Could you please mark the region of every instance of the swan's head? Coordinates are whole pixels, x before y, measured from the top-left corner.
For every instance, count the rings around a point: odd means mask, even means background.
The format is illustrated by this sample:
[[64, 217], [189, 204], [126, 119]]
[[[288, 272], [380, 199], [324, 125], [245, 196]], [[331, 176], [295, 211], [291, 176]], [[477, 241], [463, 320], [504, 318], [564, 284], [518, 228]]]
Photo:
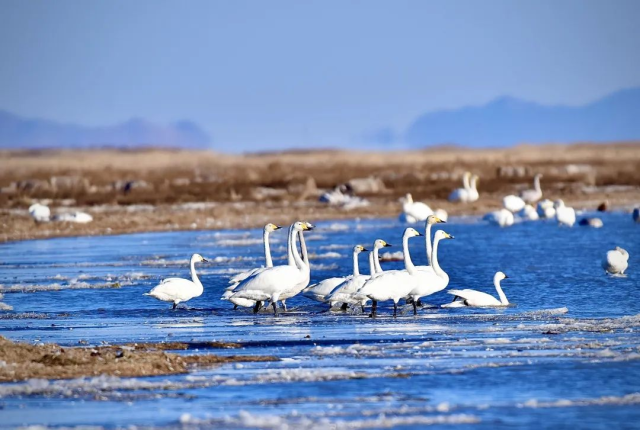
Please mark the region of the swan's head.
[[296, 231], [305, 231], [312, 230], [315, 226], [312, 224], [308, 222], [304, 221], [298, 221], [293, 224], [293, 229]]
[[409, 237], [423, 236], [423, 234], [422, 234], [415, 229], [410, 227], [408, 228], [406, 228], [404, 233], [403, 237], [406, 237], [411, 238]]
[[374, 243], [374, 249], [380, 249], [384, 247], [391, 247], [392, 245], [381, 239], [377, 239]]
[[615, 250], [619, 252], [628, 259], [629, 257], [629, 253], [624, 249], [620, 247], [616, 246]]
[[434, 238], [434, 240], [445, 239], [454, 239], [454, 236], [451, 235], [443, 230], [438, 230], [435, 235]]
[[404, 198], [401, 198], [400, 201], [404, 204], [409, 204], [413, 203], [412, 193], [407, 193]]
[[194, 262], [207, 262], [208, 260], [199, 254], [193, 254], [191, 258], [191, 261]]
[[269, 223], [264, 226], [264, 231], [269, 233], [273, 232], [282, 228], [281, 226], [276, 225], [272, 223]]
[[471, 172], [467, 171], [465, 171], [463, 177], [468, 178], [472, 177], [471, 176]]
[[439, 223], [446, 223], [446, 221], [442, 220], [442, 219], [435, 215], [431, 215], [427, 217], [426, 221], [426, 225], [433, 225]]
[[557, 199], [554, 204], [555, 208], [564, 207], [565, 205], [564, 201], [560, 199]]
[[543, 174], [539, 173], [535, 175], [534, 178], [534, 179], [538, 179], [538, 180], [542, 178], [543, 178]]
[[506, 274], [500, 271], [498, 271], [494, 276], [494, 280], [496, 281], [500, 281], [504, 279], [509, 278]]
[[369, 251], [363, 247], [365, 246], [360, 245], [356, 245], [353, 249], [353, 252], [356, 254], [358, 254], [365, 251]]

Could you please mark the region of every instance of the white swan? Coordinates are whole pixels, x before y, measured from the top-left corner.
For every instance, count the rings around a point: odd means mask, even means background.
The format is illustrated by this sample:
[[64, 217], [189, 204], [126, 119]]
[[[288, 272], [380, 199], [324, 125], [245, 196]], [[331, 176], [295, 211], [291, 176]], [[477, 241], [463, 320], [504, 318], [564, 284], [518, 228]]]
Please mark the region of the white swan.
[[438, 261], [437, 254], [439, 242], [443, 239], [453, 239], [454, 237], [445, 233], [441, 229], [435, 233], [433, 247], [431, 254], [429, 270], [419, 270], [418, 275], [419, 279], [418, 284], [408, 295], [412, 300], [414, 315], [417, 315], [417, 303], [420, 298], [433, 294], [442, 290], [449, 284], [449, 276], [440, 266]]
[[629, 253], [621, 247], [617, 247], [613, 250], [608, 251], [605, 258], [602, 262], [602, 266], [606, 273], [614, 275], [623, 275], [628, 266]]
[[550, 199], [546, 199], [541, 201], [537, 203], [537, 212], [540, 218], [550, 219], [555, 218], [556, 212], [553, 201], [549, 200]]
[[572, 227], [576, 220], [576, 216], [575, 211], [572, 207], [566, 207], [564, 201], [560, 199], [555, 202], [556, 218], [559, 224], [568, 226]]
[[500, 300], [486, 293], [470, 289], [458, 290], [449, 290], [446, 292], [455, 296], [454, 301], [448, 304], [442, 305], [442, 307], [459, 307], [463, 306], [480, 307], [508, 306], [509, 302], [500, 285], [501, 280], [508, 278], [509, 277], [502, 272], [497, 272], [494, 276], [493, 281]]
[[45, 205], [39, 203], [35, 203], [29, 207], [28, 211], [30, 215], [37, 223], [50, 221], [51, 213], [49, 207]]
[[513, 213], [521, 211], [526, 205], [525, 201], [521, 198], [515, 195], [508, 195], [503, 198], [503, 207]]
[[292, 224], [289, 229], [288, 242], [288, 246], [291, 251], [291, 255], [294, 265], [289, 264], [268, 268], [242, 281], [232, 297], [236, 297], [248, 299], [258, 302], [270, 301], [274, 311], [274, 315], [278, 316], [277, 303], [283, 293], [289, 289], [294, 289], [308, 277], [308, 267], [304, 262], [298, 253], [297, 247], [295, 242], [297, 234], [302, 231], [311, 229], [307, 223], [299, 221]]
[[360, 304], [363, 308], [369, 298], [356, 298], [355, 295], [365, 283], [366, 281], [380, 273], [383, 273], [381, 268], [379, 272], [376, 269], [375, 259], [377, 258], [377, 250], [378, 250], [384, 247], [390, 247], [391, 245], [380, 239], [377, 239], [373, 245], [373, 249], [369, 253], [369, 267], [370, 275], [360, 275], [347, 278], [344, 282], [339, 285], [328, 295], [327, 299], [332, 307], [339, 303], [350, 304]]
[[[285, 289], [280, 296], [281, 303], [285, 311], [287, 310], [286, 305], [286, 300], [295, 296], [301, 292], [309, 285], [310, 279], [310, 266], [306, 244], [302, 230], [297, 233], [300, 244], [302, 255], [301, 259], [303, 264], [299, 267], [303, 271], [303, 276], [299, 283], [292, 287]], [[306, 226], [305, 230], [312, 230], [316, 226], [306, 221], [302, 223]], [[295, 263], [293, 253], [289, 253], [288, 256], [290, 263]], [[297, 249], [294, 245], [296, 255], [297, 253]]]
[[356, 295], [358, 297], [366, 297], [372, 300], [371, 317], [375, 317], [377, 312], [377, 305], [378, 301], [394, 300], [394, 316], [397, 316], [397, 304], [400, 299], [407, 296], [417, 285], [419, 279], [418, 275], [418, 271], [413, 264], [410, 257], [408, 241], [410, 237], [421, 236], [419, 232], [412, 228], [407, 228], [403, 235], [403, 250], [405, 270], [398, 270], [386, 271], [368, 280]]
[[315, 284], [310, 285], [301, 292], [304, 296], [319, 302], [326, 302], [328, 297], [336, 287], [345, 282], [347, 279], [360, 276], [358, 261], [358, 257], [360, 253], [367, 250], [361, 245], [356, 245], [353, 249], [352, 260], [353, 258], [353, 270], [352, 275], [348, 276], [327, 278]]
[[[240, 283], [242, 281], [266, 268], [273, 267], [273, 263], [270, 248], [269, 238], [271, 233], [283, 228], [272, 223], [267, 223], [263, 229], [263, 245], [265, 257], [265, 267], [255, 268], [235, 275], [229, 279], [229, 285], [225, 290], [225, 292], [221, 298], [221, 300], [229, 300], [233, 294], [234, 291]], [[235, 306], [252, 307], [256, 304], [251, 300], [240, 298], [235, 298], [232, 302]]]
[[52, 219], [53, 221], [64, 222], [71, 222], [85, 224], [93, 221], [93, 217], [87, 213], [78, 211], [73, 213], [63, 213], [53, 216]]
[[470, 202], [470, 181], [471, 173], [467, 171], [464, 174], [462, 179], [463, 187], [456, 189], [452, 191], [448, 198], [449, 201], [454, 202], [466, 203]]
[[433, 214], [433, 210], [428, 206], [424, 203], [420, 202], [414, 202], [411, 194], [407, 193], [405, 197], [401, 200], [403, 204], [403, 212], [400, 216], [400, 220], [409, 223], [414, 223], [424, 221], [428, 216]]
[[159, 300], [173, 303], [173, 309], [175, 309], [179, 303], [184, 302], [201, 295], [203, 291], [203, 287], [195, 271], [195, 263], [209, 261], [198, 254], [193, 254], [190, 260], [190, 269], [192, 280], [180, 278], [168, 278], [163, 280], [154, 288], [144, 295], [153, 297]]
[[527, 203], [533, 204], [542, 198], [542, 192], [540, 184], [540, 179], [544, 176], [541, 174], [536, 174], [534, 178], [534, 189], [529, 189], [521, 192], [520, 197]]
[[539, 220], [539, 215], [535, 208], [529, 204], [527, 204], [519, 213], [518, 211], [518, 216], [524, 220], [533, 221]]
[[487, 214], [483, 218], [483, 220], [487, 221], [492, 224], [498, 225], [501, 227], [507, 227], [513, 225], [514, 221], [514, 217], [512, 212], [504, 208], [497, 211], [491, 212]]

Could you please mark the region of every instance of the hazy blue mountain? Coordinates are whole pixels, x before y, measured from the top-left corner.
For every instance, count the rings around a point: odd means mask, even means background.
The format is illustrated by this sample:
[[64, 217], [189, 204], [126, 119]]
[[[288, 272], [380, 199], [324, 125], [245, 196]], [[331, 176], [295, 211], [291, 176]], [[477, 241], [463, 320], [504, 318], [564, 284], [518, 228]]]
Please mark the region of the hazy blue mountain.
[[640, 139], [640, 87], [619, 91], [590, 104], [578, 107], [558, 106], [546, 106], [509, 97], [499, 98], [485, 105], [424, 114], [411, 124], [407, 130], [403, 140], [412, 147], [421, 147], [429, 145], [451, 143], [473, 147], [497, 147], [523, 143], [598, 141], [631, 140]]
[[0, 148], [65, 148], [98, 147], [104, 146], [126, 148], [149, 146], [201, 149], [209, 148], [211, 139], [198, 125], [189, 121], [182, 121], [168, 125], [160, 125], [141, 119], [135, 118], [119, 124], [101, 127], [92, 127], [60, 123], [48, 120], [24, 118], [8, 112], [0, 110]]

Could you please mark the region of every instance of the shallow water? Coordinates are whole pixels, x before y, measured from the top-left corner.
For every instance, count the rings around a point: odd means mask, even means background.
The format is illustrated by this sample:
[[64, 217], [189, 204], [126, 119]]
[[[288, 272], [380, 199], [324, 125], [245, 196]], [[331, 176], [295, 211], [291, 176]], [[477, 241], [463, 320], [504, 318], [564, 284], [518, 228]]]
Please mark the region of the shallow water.
[[[15, 340], [72, 345], [164, 340], [193, 342], [192, 354], [200, 341], [240, 341], [246, 345], [240, 350], [210, 350], [217, 354], [278, 355], [280, 362], [232, 364], [178, 376], [146, 378], [94, 378], [66, 381], [35, 381], [0, 385], [0, 422], [3, 427], [34, 424], [57, 426], [155, 426], [261, 428], [356, 428], [454, 426], [482, 428], [513, 427], [559, 427], [604, 428], [634, 425], [640, 418], [640, 284], [636, 273], [640, 231], [627, 214], [604, 214], [604, 228], [559, 228], [552, 222], [523, 223], [504, 230], [477, 222], [474, 218], [454, 219], [443, 227], [457, 239], [440, 243], [440, 263], [450, 276], [450, 288], [475, 288], [494, 294], [491, 277], [499, 269], [511, 276], [502, 285], [513, 306], [505, 309], [422, 309], [416, 318], [410, 310], [393, 320], [389, 304], [383, 304], [375, 321], [357, 313], [328, 312], [325, 306], [299, 296], [288, 301], [289, 312], [276, 319], [269, 313], [254, 315], [248, 310], [232, 311], [229, 303], [218, 300], [231, 274], [263, 264], [259, 231], [242, 231], [158, 233], [19, 242], [0, 245], [0, 282], [5, 302], [15, 309], [0, 314], [0, 334]], [[312, 282], [351, 271], [351, 248], [356, 242], [368, 245], [379, 237], [399, 247], [403, 226], [393, 220], [322, 222], [307, 240], [312, 257]], [[141, 295], [166, 276], [188, 276], [188, 259], [194, 251], [216, 261], [198, 266], [206, 292], [183, 309], [171, 310], [169, 305]], [[628, 277], [615, 278], [604, 275], [599, 263], [606, 251], [618, 245], [631, 254]], [[275, 265], [283, 262], [286, 231], [273, 234]], [[425, 264], [424, 242], [411, 239], [414, 263]], [[442, 291], [424, 300], [434, 306], [448, 302], [451, 297]], [[382, 263], [385, 269], [400, 268], [401, 262]], [[361, 257], [361, 271], [368, 272], [366, 258]]]

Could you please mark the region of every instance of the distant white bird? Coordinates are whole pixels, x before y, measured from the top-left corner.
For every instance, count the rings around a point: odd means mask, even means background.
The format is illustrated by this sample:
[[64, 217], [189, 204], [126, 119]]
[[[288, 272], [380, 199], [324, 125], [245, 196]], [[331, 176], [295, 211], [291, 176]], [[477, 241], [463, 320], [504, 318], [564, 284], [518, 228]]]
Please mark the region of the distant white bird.
[[629, 253], [622, 248], [616, 247], [615, 249], [607, 252], [606, 256], [602, 262], [602, 266], [606, 273], [614, 275], [623, 275], [628, 266]]
[[334, 290], [338, 286], [343, 283], [348, 279], [360, 276], [358, 260], [358, 257], [360, 253], [367, 250], [361, 245], [354, 246], [352, 255], [353, 261], [353, 270], [352, 275], [348, 276], [327, 278], [315, 284], [310, 285], [301, 292], [304, 296], [319, 302], [326, 302], [327, 298]]
[[494, 276], [493, 281], [500, 300], [486, 293], [470, 289], [458, 290], [449, 290], [446, 292], [455, 296], [454, 301], [448, 304], [443, 305], [442, 307], [456, 307], [467, 306], [471, 307], [508, 306], [509, 302], [500, 285], [501, 280], [508, 278], [509, 277], [502, 272], [497, 272]]
[[471, 179], [470, 186], [470, 202], [474, 202], [478, 200], [479, 198], [479, 193], [477, 189], [477, 182], [480, 178], [476, 175], [473, 175]]
[[50, 221], [51, 213], [49, 207], [38, 203], [35, 203], [29, 207], [28, 211], [30, 215], [37, 223]]
[[523, 199], [517, 196], [513, 195], [508, 195], [503, 198], [503, 204], [504, 208], [514, 213], [521, 211], [525, 207], [526, 203]]
[[487, 221], [492, 224], [497, 225], [501, 227], [507, 227], [513, 225], [514, 221], [514, 217], [512, 212], [504, 208], [497, 211], [490, 212], [483, 217], [483, 220]]
[[61, 222], [65, 222], [82, 223], [80, 224], [88, 223], [93, 221], [93, 217], [87, 213], [78, 211], [73, 213], [63, 213], [55, 215], [51, 220]]
[[424, 203], [420, 202], [414, 202], [411, 194], [407, 193], [405, 197], [401, 200], [403, 204], [403, 212], [400, 216], [400, 219], [408, 223], [414, 223], [424, 221], [430, 215], [434, 213], [432, 209]]
[[572, 207], [566, 207], [564, 201], [560, 199], [555, 202], [556, 219], [560, 225], [565, 225], [569, 227], [572, 227], [576, 220], [576, 216], [575, 211]]
[[150, 291], [144, 295], [153, 297], [159, 300], [173, 303], [173, 309], [175, 309], [179, 303], [184, 302], [201, 295], [203, 291], [203, 287], [195, 271], [195, 263], [209, 261], [198, 254], [193, 254], [190, 261], [190, 269], [192, 280], [177, 278], [168, 278], [164, 280]]
[[550, 199], [546, 199], [541, 201], [537, 203], [537, 212], [540, 218], [549, 219], [555, 218], [556, 213], [553, 201], [549, 200]]
[[524, 220], [533, 221], [535, 221], [539, 219], [539, 217], [538, 213], [534, 207], [528, 204], [518, 213], [518, 216]]
[[[255, 268], [235, 275], [229, 279], [229, 285], [225, 290], [225, 292], [221, 298], [221, 300], [229, 300], [233, 294], [234, 291], [240, 283], [240, 282], [257, 273], [269, 267], [273, 267], [273, 263], [270, 248], [269, 238], [271, 233], [282, 228], [272, 223], [267, 223], [263, 229], [263, 244], [265, 259], [265, 267]], [[255, 305], [255, 301], [242, 298], [235, 298], [232, 302], [235, 306], [252, 307]]]
[[463, 187], [453, 190], [449, 196], [449, 201], [453, 202], [457, 202], [466, 203], [471, 202], [471, 190], [470, 183], [471, 173], [467, 171], [464, 173], [462, 181], [463, 181]]
[[636, 223], [640, 223], [640, 208], [636, 207], [635, 209], [634, 207], [632, 214], [632, 218]]
[[540, 184], [540, 180], [543, 175], [541, 174], [536, 174], [534, 178], [534, 189], [525, 190], [521, 192], [520, 196], [525, 202], [533, 204], [542, 198], [542, 192]]
[[434, 215], [438, 218], [445, 222], [448, 220], [448, 214], [446, 210], [439, 208], [434, 211]]

